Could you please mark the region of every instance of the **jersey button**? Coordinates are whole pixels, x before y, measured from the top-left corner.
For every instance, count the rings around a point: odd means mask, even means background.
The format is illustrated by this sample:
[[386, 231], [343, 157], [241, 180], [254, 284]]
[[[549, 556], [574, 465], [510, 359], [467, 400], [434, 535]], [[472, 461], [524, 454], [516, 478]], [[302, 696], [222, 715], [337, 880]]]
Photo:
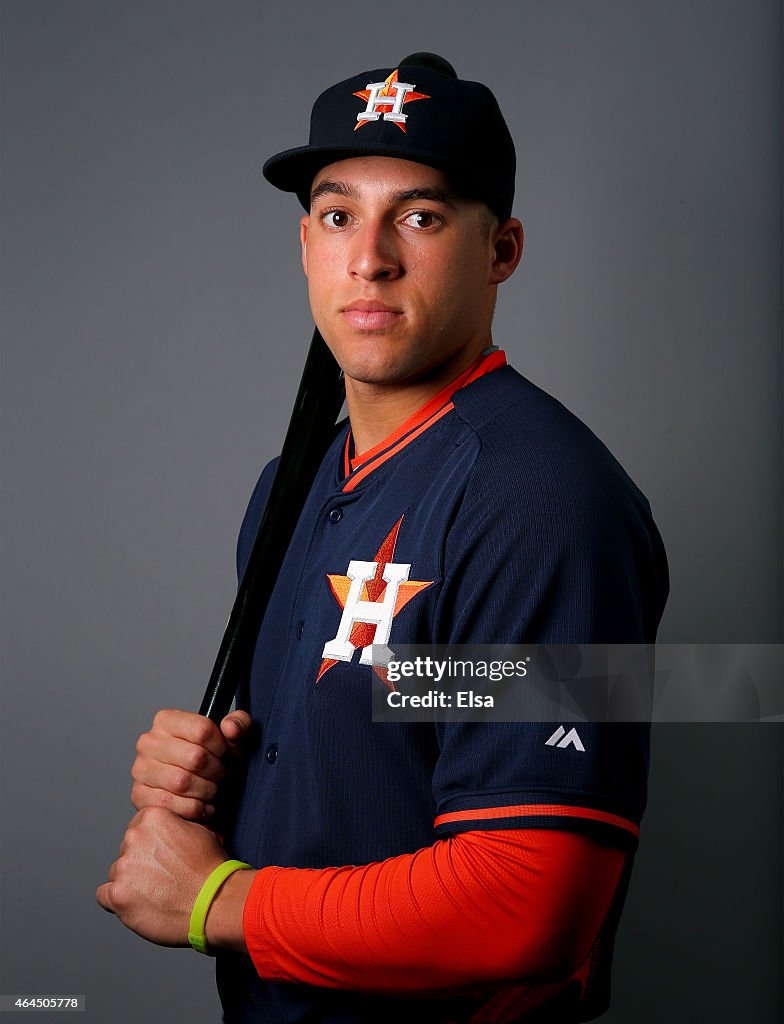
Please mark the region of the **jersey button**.
[[333, 508], [329, 513], [329, 519], [332, 523], [336, 523], [340, 521], [342, 517], [343, 513], [340, 508]]
[[278, 748], [276, 744], [272, 744], [268, 749], [266, 753], [266, 759], [269, 764], [274, 764], [277, 758], [278, 754]]

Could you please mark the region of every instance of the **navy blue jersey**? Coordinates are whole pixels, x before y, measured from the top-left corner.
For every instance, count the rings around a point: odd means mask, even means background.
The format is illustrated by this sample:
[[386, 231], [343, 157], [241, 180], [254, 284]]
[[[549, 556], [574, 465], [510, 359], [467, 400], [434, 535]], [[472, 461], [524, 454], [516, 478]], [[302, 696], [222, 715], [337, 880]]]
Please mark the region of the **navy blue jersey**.
[[[261, 741], [250, 761], [229, 843], [232, 855], [254, 864], [307, 867], [368, 863], [430, 845], [441, 836], [478, 828], [569, 828], [633, 851], [646, 798], [648, 727], [580, 724], [581, 747], [547, 744], [554, 726], [544, 723], [372, 723], [372, 688], [385, 685], [373, 670], [370, 644], [616, 643], [653, 642], [667, 595], [668, 581], [664, 549], [644, 496], [597, 437], [561, 404], [505, 365], [429, 406], [352, 472], [347, 456], [348, 424], [339, 429], [304, 506], [260, 631], [250, 678], [237, 696], [260, 729]], [[220, 957], [219, 981], [228, 1021], [323, 1021], [386, 1020], [390, 1002], [297, 986], [260, 981], [246, 958]], [[238, 538], [238, 570], [243, 571], [275, 472], [273, 462], [261, 473]], [[434, 1004], [428, 1003], [421, 1020], [439, 1020]], [[406, 1003], [405, 1014], [416, 1020], [416, 1005]]]

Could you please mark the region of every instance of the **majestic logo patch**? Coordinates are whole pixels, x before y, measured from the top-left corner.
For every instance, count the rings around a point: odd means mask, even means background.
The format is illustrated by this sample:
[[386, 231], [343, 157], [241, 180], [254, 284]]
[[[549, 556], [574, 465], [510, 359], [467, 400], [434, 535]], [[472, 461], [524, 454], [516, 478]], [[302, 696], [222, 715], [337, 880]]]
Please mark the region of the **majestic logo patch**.
[[573, 728], [567, 733], [563, 726], [559, 725], [558, 729], [550, 736], [545, 745], [552, 746], [556, 746], [561, 749], [566, 749], [569, 745], [573, 745], [579, 752], [585, 752], [585, 748], [575, 728]]
[[[325, 644], [322, 653], [323, 660], [316, 680], [317, 684], [325, 673], [340, 661], [350, 662], [356, 649], [362, 649], [359, 664], [385, 666], [392, 653], [387, 646], [393, 620], [400, 610], [435, 581], [409, 581], [408, 576], [412, 565], [393, 562], [396, 541], [403, 518], [402, 515], [382, 543], [372, 561], [351, 560], [346, 575], [328, 574], [327, 579], [332, 593], [342, 609], [342, 615], [336, 636]], [[374, 661], [372, 647], [379, 647]], [[385, 679], [383, 667], [378, 674]]]
[[368, 122], [378, 120], [380, 116], [384, 120], [394, 122], [405, 134], [408, 115], [402, 112], [404, 104], [418, 100], [432, 98], [426, 94], [415, 92], [415, 85], [398, 81], [398, 69], [395, 69], [385, 81], [380, 83], [368, 83], [365, 89], [352, 94], [367, 103], [366, 109], [357, 115], [357, 123], [354, 129], [355, 131]]

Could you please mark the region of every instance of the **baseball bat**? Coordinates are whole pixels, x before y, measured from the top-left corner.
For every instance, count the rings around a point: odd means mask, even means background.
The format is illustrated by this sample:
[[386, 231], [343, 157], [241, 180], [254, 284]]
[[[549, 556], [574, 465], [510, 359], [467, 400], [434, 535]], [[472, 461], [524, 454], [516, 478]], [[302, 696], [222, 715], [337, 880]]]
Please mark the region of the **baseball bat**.
[[199, 712], [217, 724], [229, 711], [240, 681], [249, 674], [259, 628], [297, 522], [318, 469], [334, 437], [334, 427], [345, 396], [343, 375], [317, 328], [311, 342], [290, 421], [269, 496], [245, 570], [241, 580]]

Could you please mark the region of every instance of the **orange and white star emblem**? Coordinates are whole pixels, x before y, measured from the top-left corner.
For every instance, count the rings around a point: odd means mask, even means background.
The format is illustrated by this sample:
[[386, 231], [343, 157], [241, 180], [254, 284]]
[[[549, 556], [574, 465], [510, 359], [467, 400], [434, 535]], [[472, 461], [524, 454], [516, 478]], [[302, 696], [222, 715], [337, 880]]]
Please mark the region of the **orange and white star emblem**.
[[[360, 664], [374, 665], [371, 648], [375, 645], [386, 647], [394, 618], [410, 601], [434, 582], [408, 580], [411, 565], [394, 562], [395, 547], [403, 516], [401, 516], [382, 543], [371, 561], [352, 560], [345, 575], [327, 573], [327, 580], [331, 591], [343, 611], [336, 636], [324, 645], [321, 664], [316, 683], [339, 661], [350, 661], [356, 649], [362, 649]], [[390, 690], [395, 688], [385, 679], [385, 670], [378, 673]]]
[[415, 92], [415, 84], [399, 82], [398, 69], [395, 69], [384, 82], [368, 84], [364, 90], [358, 91], [352, 94], [367, 103], [366, 109], [357, 115], [357, 123], [354, 128], [355, 131], [370, 121], [375, 121], [380, 118], [395, 123], [402, 132], [406, 133], [406, 122], [408, 115], [403, 112], [403, 107], [413, 101], [433, 98], [426, 94]]

